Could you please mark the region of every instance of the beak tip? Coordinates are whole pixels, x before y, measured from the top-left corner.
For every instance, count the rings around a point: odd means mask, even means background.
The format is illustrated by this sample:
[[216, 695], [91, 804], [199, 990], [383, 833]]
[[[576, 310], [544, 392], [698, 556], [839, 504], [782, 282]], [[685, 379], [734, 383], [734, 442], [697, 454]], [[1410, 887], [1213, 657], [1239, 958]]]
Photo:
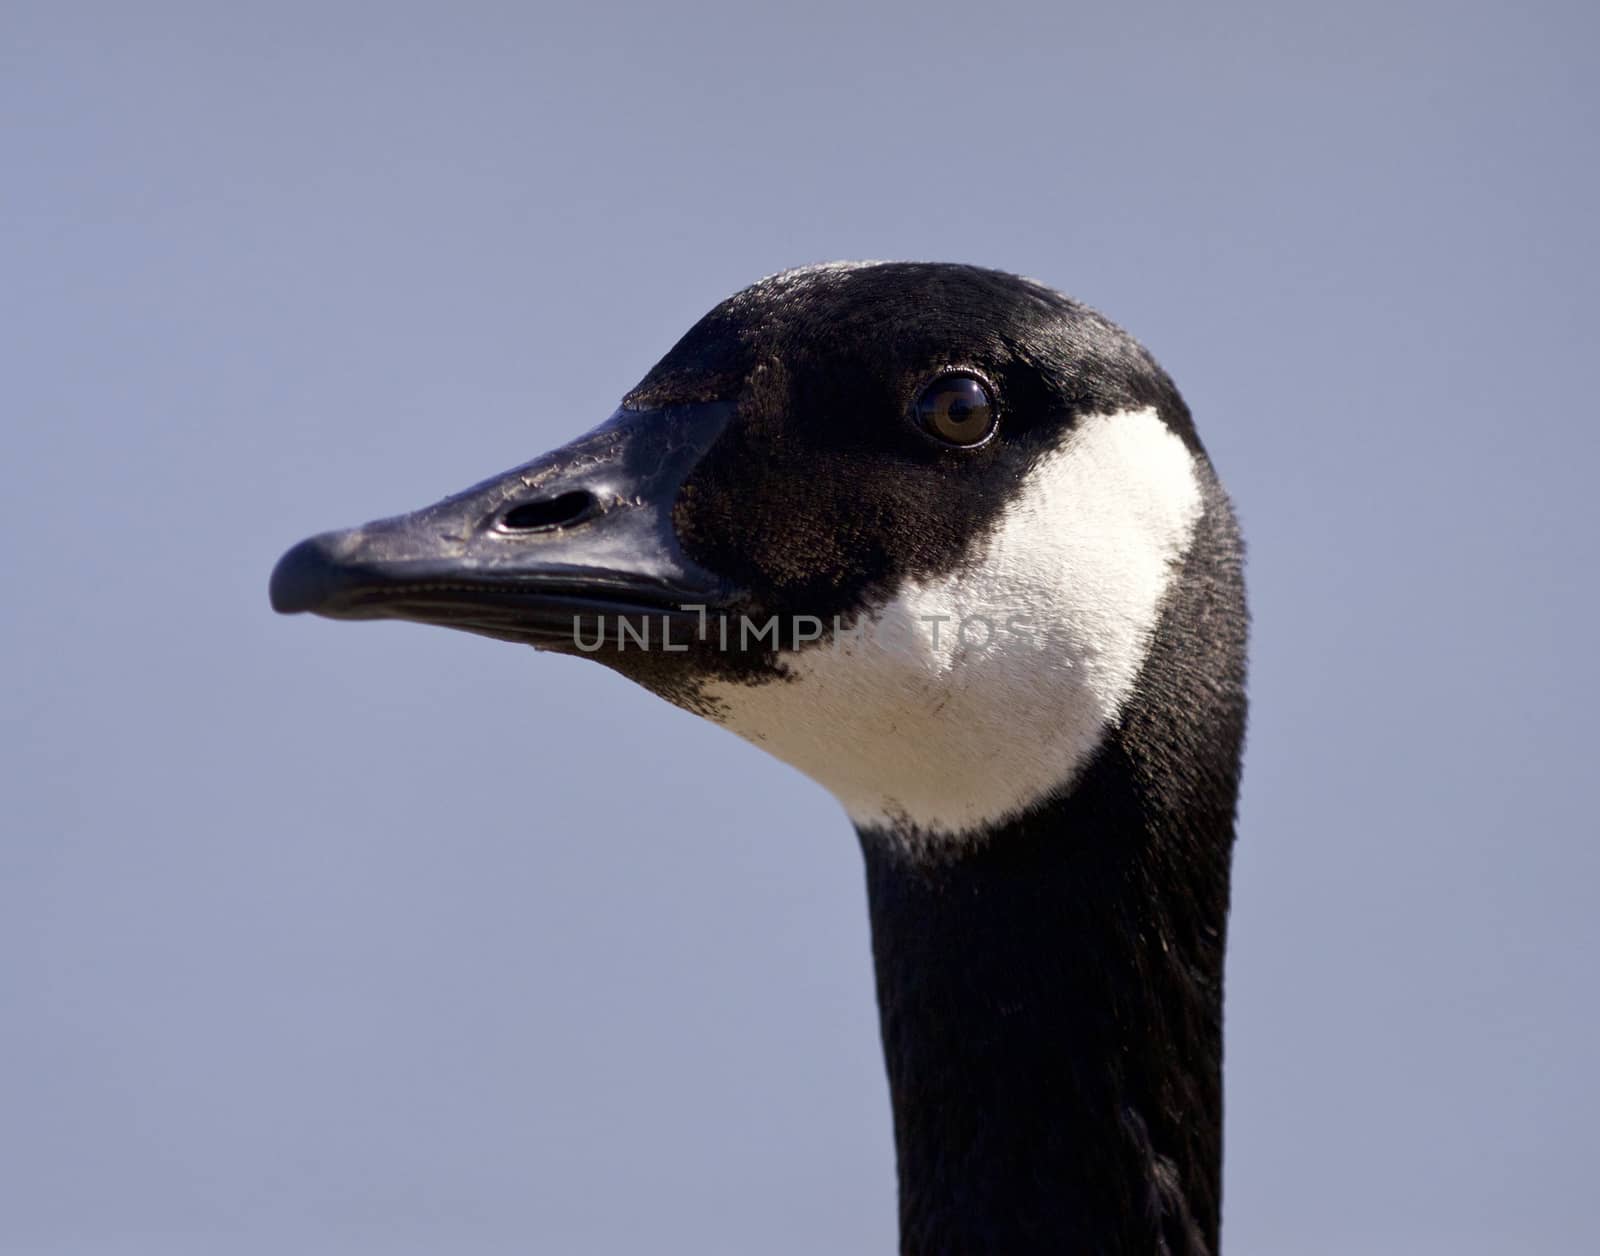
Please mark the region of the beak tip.
[[326, 604], [339, 586], [338, 571], [325, 536], [317, 536], [301, 542], [290, 549], [279, 559], [272, 572], [269, 584], [269, 597], [272, 608], [282, 614], [316, 611]]

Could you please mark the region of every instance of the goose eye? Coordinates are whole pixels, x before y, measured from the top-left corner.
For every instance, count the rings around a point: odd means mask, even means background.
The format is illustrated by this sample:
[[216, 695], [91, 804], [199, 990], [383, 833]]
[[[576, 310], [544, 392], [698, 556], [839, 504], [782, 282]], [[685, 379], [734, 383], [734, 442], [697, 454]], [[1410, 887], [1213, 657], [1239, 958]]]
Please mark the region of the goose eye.
[[954, 373], [940, 376], [926, 386], [916, 400], [914, 408], [917, 421], [924, 431], [948, 444], [964, 447], [974, 447], [986, 441], [996, 428], [997, 409], [986, 385], [974, 376]]

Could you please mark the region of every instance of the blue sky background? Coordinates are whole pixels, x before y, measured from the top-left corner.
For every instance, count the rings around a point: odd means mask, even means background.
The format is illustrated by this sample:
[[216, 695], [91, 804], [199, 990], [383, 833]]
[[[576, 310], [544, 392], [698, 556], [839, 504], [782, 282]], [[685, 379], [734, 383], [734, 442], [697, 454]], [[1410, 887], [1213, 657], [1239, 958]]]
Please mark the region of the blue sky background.
[[1100, 307], [1147, 342], [1180, 383], [1245, 520], [1256, 623], [1253, 697], [1229, 971], [1225, 1242], [1232, 1253], [1565, 1253], [1593, 1249], [1598, 833], [1594, 816], [1596, 499], [1597, 11], [1581, 4], [985, 5], [45, 4], [14, 0], [0, 9], [0, 356], [4, 363], [0, 635], [0, 1252], [81, 1254], [891, 1251], [892, 1161], [858, 854], [838, 806], [795, 772], [590, 665], [428, 629], [274, 618], [264, 588], [277, 554], [305, 534], [421, 505], [589, 428], [706, 307], [765, 272], [841, 256], [959, 259], [1030, 273]]

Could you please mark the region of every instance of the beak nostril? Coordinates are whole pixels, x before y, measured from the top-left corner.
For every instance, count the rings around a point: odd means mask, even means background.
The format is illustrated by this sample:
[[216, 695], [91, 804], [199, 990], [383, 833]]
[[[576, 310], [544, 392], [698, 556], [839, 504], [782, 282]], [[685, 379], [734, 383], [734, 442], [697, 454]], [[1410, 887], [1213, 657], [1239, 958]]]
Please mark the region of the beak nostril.
[[593, 494], [584, 489], [560, 494], [554, 497], [527, 502], [509, 509], [501, 518], [499, 526], [502, 530], [512, 532], [528, 532], [560, 528], [584, 521], [597, 509], [599, 502]]

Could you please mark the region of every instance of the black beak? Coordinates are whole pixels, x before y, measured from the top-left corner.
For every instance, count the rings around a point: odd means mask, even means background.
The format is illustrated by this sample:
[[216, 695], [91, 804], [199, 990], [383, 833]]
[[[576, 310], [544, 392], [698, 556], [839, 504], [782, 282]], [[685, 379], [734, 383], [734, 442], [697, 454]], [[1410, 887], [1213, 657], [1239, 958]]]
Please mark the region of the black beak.
[[305, 611], [340, 619], [399, 618], [556, 648], [620, 635], [624, 621], [637, 630], [651, 622], [703, 626], [707, 615], [728, 607], [736, 592], [683, 554], [672, 524], [672, 509], [685, 477], [728, 422], [734, 406], [719, 402], [641, 412], [620, 410], [605, 424], [561, 449], [412, 514], [313, 537], [291, 548], [277, 563], [270, 580], [270, 603], [282, 614]]

